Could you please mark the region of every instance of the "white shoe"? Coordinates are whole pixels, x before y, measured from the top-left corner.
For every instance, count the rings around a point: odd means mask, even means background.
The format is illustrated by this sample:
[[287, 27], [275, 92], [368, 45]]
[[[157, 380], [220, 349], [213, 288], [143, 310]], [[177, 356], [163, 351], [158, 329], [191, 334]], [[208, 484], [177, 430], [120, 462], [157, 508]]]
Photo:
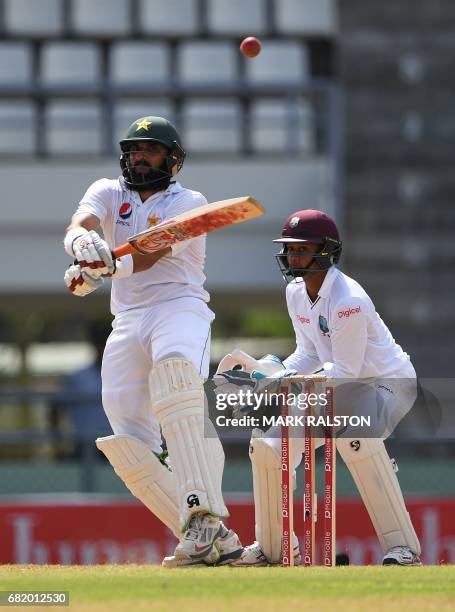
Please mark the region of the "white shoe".
[[[239, 559], [232, 562], [232, 566], [237, 567], [262, 567], [272, 565], [263, 552], [258, 542], [252, 543], [252, 545], [245, 547], [243, 553]], [[301, 564], [301, 557], [298, 543], [294, 545], [294, 565], [297, 566]]]
[[231, 564], [241, 557], [244, 550], [237, 534], [233, 530], [229, 530], [221, 523], [223, 531], [222, 535], [215, 541], [215, 547], [217, 548], [220, 555], [219, 559], [215, 565], [226, 565]]
[[207, 514], [197, 513], [192, 516], [187, 530], [175, 550], [173, 556], [165, 557], [161, 566], [170, 568], [191, 566], [198, 565], [214, 565], [220, 558], [220, 553], [218, 549], [215, 545], [215, 541], [226, 531], [219, 518]]
[[383, 559], [383, 565], [392, 565], [413, 566], [417, 566], [422, 565], [421, 561], [418, 555], [413, 552], [408, 546], [395, 546], [390, 549], [386, 554]]

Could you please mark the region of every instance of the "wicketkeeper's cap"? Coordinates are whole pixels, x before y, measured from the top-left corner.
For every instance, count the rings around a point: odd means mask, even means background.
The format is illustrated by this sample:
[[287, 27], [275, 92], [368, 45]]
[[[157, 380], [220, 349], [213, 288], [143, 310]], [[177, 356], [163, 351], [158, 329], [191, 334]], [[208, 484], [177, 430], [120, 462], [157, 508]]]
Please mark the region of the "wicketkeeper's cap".
[[283, 227], [281, 238], [276, 239], [272, 242], [281, 243], [300, 243], [307, 242], [320, 244], [324, 244], [329, 239], [339, 242], [340, 238], [339, 232], [335, 222], [331, 217], [322, 211], [310, 209], [306, 209], [294, 213], [288, 217]]

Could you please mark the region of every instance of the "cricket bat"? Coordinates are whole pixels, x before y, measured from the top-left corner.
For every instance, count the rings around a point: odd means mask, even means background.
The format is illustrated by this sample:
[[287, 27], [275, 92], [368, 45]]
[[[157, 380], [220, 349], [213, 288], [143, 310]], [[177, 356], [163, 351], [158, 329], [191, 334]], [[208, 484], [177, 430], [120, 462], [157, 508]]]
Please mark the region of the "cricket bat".
[[246, 221], [262, 215], [265, 211], [261, 203], [250, 196], [246, 196], [223, 200], [201, 206], [171, 218], [128, 238], [128, 242], [114, 249], [113, 253], [116, 258], [138, 251], [143, 254], [152, 253], [175, 244], [228, 226]]

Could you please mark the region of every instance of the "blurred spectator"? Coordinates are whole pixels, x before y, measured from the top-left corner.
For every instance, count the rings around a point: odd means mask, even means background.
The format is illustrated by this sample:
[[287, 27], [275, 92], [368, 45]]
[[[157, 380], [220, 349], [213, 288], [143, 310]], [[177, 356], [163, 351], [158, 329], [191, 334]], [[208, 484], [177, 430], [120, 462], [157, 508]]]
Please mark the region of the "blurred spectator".
[[94, 321], [88, 324], [88, 337], [95, 351], [95, 357], [93, 362], [87, 366], [75, 372], [64, 377], [61, 387], [62, 394], [68, 398], [68, 402], [59, 402], [54, 408], [52, 423], [53, 427], [61, 431], [67, 429], [68, 425], [75, 438], [74, 450], [69, 455], [66, 451], [62, 454], [66, 457], [78, 458], [82, 455], [84, 443], [91, 445], [95, 448], [95, 454], [100, 458], [105, 458], [95, 447], [94, 440], [98, 437], [113, 434], [103, 408], [101, 396], [101, 362], [106, 341], [110, 331], [110, 324], [104, 321]]

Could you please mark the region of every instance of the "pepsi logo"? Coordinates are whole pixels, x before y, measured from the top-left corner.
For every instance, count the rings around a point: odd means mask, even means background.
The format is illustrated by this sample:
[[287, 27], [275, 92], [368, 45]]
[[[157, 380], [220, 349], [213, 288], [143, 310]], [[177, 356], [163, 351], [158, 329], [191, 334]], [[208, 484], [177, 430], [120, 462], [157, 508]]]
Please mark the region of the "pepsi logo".
[[131, 216], [132, 212], [132, 208], [131, 204], [128, 202], [122, 204], [119, 210], [119, 214], [120, 218], [125, 219], [127, 219]]

